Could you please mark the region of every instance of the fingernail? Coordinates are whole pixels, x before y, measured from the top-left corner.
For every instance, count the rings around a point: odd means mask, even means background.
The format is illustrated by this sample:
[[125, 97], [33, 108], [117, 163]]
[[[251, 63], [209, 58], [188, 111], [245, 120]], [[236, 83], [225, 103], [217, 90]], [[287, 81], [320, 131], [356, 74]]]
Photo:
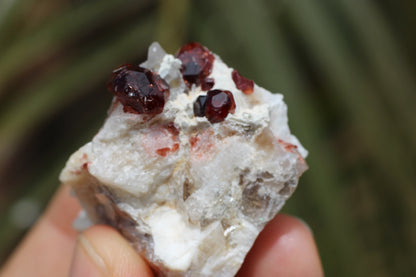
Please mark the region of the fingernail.
[[88, 240], [81, 234], [78, 238], [73, 259], [69, 276], [72, 277], [83, 277], [81, 276], [95, 277], [104, 276], [107, 269], [103, 259], [98, 255], [94, 248]]

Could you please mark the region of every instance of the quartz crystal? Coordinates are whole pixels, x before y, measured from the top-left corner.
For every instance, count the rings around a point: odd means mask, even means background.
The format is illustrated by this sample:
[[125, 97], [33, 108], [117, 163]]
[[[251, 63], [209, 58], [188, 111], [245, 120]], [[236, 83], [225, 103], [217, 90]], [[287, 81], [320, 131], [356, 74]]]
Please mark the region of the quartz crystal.
[[[133, 86], [133, 93], [119, 91], [113, 86], [108, 86], [112, 92], [117, 91], [106, 120], [96, 136], [71, 156], [60, 176], [62, 182], [71, 186], [83, 207], [84, 211], [77, 225], [104, 223], [117, 229], [149, 263], [158, 276], [234, 276], [261, 230], [277, 213], [296, 188], [300, 176], [307, 168], [304, 159], [308, 153], [290, 132], [287, 121], [287, 109], [281, 94], [273, 94], [251, 82], [223, 63], [220, 58], [201, 45], [192, 43], [181, 48], [176, 57], [165, 53], [158, 43], [153, 43], [149, 49], [147, 61], [138, 66], [126, 68], [147, 75], [142, 85], [129, 70], [122, 89]], [[155, 79], [159, 87], [150, 94], [156, 96], [157, 103], [155, 110], [142, 107]], [[130, 110], [131, 102], [138, 105], [139, 112]], [[208, 92], [203, 80], [209, 80]]]

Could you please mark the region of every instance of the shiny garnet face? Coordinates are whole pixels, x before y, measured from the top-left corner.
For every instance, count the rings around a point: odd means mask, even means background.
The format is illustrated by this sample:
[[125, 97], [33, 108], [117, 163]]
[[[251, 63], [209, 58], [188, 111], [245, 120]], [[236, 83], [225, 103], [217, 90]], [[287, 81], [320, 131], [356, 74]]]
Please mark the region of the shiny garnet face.
[[182, 61], [181, 73], [185, 82], [189, 88], [194, 84], [198, 85], [196, 86], [202, 85], [202, 90], [208, 90], [213, 87], [214, 79], [206, 80], [212, 70], [213, 63], [215, 58], [214, 56], [207, 48], [196, 42], [191, 42], [181, 47], [176, 56], [176, 57]]
[[162, 113], [165, 103], [169, 96], [169, 86], [159, 75], [151, 71], [137, 65], [129, 64], [125, 64], [114, 70], [107, 86], [108, 88], [124, 106], [124, 111], [133, 113], [142, 114], [153, 115]]
[[215, 90], [208, 91], [206, 100], [205, 105], [205, 115], [208, 120], [212, 123], [217, 123], [222, 121], [226, 118], [229, 113], [234, 113], [235, 109], [235, 102], [232, 94], [230, 91], [224, 90], [215, 89]]

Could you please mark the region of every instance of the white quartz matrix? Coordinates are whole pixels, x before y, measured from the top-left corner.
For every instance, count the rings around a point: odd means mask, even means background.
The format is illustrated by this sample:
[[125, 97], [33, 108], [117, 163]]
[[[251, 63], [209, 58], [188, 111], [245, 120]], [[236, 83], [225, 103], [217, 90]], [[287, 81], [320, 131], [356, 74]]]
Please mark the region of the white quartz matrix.
[[[208, 93], [195, 85], [189, 90], [184, 82], [180, 71], [181, 61], [163, 51], [159, 44], [154, 43], [149, 47], [148, 60], [142, 66], [160, 75], [170, 85], [170, 94], [162, 113], [152, 117], [126, 112], [118, 101], [114, 100], [105, 123], [96, 136], [71, 156], [60, 176], [62, 182], [71, 186], [81, 203], [90, 222], [108, 224], [118, 229], [149, 262], [158, 276], [235, 276], [247, 253], [265, 224], [275, 216], [296, 188], [300, 176], [307, 168], [304, 159], [308, 153], [290, 132], [288, 125], [287, 110], [282, 94], [273, 94], [255, 84], [253, 94], [245, 94], [237, 88], [231, 76], [233, 69], [224, 64], [216, 54], [210, 77], [215, 81], [214, 89], [229, 90], [233, 95], [236, 105], [235, 112], [227, 116], [224, 121], [212, 124], [204, 117], [196, 117], [193, 112], [193, 105], [197, 97]], [[178, 132], [172, 133], [172, 125]]]

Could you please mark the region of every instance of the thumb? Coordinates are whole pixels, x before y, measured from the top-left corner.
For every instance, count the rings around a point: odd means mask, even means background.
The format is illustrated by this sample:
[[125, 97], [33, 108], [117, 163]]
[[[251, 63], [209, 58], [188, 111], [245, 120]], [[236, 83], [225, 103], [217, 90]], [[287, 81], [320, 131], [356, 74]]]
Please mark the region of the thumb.
[[98, 225], [90, 228], [79, 235], [77, 242], [69, 275], [71, 277], [90, 277], [113, 276], [117, 277], [130, 276], [150, 277], [153, 276], [152, 271], [143, 259], [119, 233], [110, 227]]

